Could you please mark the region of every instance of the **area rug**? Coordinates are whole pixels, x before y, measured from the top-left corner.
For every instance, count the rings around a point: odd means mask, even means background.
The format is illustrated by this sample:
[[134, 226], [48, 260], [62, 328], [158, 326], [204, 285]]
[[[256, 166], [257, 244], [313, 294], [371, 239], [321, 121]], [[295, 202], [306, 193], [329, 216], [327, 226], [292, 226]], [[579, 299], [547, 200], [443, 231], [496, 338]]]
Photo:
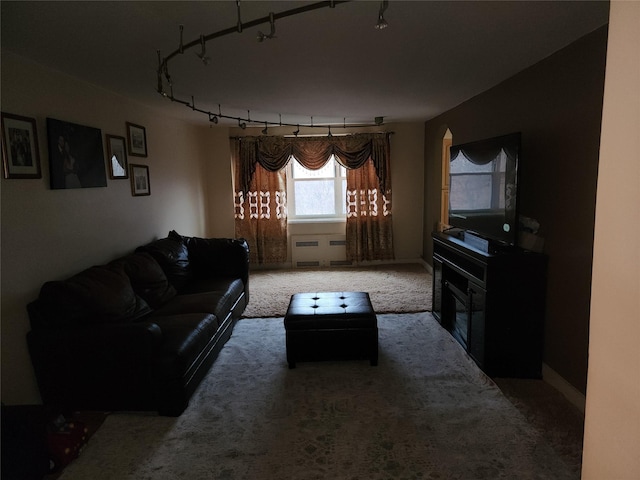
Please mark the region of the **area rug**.
[[349, 291], [368, 291], [374, 308], [377, 313], [397, 313], [427, 311], [431, 309], [431, 275], [422, 265], [415, 263], [407, 264], [388, 264], [364, 267], [339, 267], [312, 269], [255, 270], [250, 273], [250, 301], [243, 315], [247, 318], [262, 317], [284, 317], [291, 295], [298, 292]]
[[428, 312], [419, 313], [378, 315], [380, 365], [372, 368], [367, 361], [300, 362], [294, 370], [288, 369], [285, 354], [285, 338], [282, 319], [240, 319], [229, 342], [196, 392], [185, 412], [178, 419], [138, 413], [111, 414], [80, 456], [63, 474], [62, 479], [145, 479], [290, 480], [485, 479], [545, 479], [554, 480], [578, 478], [492, 382], [484, 375]]

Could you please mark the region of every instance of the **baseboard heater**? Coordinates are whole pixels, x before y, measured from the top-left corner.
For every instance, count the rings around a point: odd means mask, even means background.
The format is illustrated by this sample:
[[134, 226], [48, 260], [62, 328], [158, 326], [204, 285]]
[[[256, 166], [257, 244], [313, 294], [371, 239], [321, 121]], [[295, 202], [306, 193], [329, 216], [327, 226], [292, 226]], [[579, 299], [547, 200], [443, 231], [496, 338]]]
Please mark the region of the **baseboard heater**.
[[292, 264], [294, 268], [330, 267], [333, 266], [349, 266], [353, 264], [346, 259], [346, 240], [345, 235], [333, 234], [322, 234], [318, 235], [291, 235], [291, 252]]

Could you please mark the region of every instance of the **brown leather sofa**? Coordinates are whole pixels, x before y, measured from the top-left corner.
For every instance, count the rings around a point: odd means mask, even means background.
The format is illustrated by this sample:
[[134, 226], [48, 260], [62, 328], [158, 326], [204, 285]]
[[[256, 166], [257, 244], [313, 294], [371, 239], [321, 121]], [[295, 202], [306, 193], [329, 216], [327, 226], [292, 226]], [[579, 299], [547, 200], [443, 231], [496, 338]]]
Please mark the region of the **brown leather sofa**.
[[140, 247], [130, 254], [104, 265], [94, 266], [65, 280], [47, 282], [42, 287], [38, 299], [27, 306], [32, 329], [26, 337], [43, 403], [61, 411], [86, 410], [116, 411], [121, 410], [152, 410], [164, 415], [178, 416], [185, 409], [191, 396], [213, 363], [249, 301], [249, 251], [245, 240], [184, 237], [173, 231], [168, 236]]

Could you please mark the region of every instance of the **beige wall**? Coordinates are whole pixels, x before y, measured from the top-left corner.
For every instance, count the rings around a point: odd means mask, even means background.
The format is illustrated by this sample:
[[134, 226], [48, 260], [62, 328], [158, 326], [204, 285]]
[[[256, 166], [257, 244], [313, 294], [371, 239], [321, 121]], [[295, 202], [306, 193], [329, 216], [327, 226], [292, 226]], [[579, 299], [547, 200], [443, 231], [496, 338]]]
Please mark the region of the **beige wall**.
[[596, 213], [591, 311], [588, 382], [582, 479], [587, 480], [627, 480], [640, 478], [640, 229], [640, 30], [640, 2], [613, 1], [611, 5], [610, 26], [604, 99]]
[[205, 190], [206, 194], [206, 200], [204, 205], [206, 217], [206, 237], [235, 237], [234, 218], [233, 214], [234, 210], [231, 156], [229, 137], [229, 129], [225, 127], [197, 127], [200, 137], [204, 137], [203, 149], [200, 153], [200, 157], [204, 159], [206, 184]]
[[[216, 142], [216, 133], [163, 117], [131, 101], [2, 52], [2, 111], [36, 118], [43, 179], [1, 179], [1, 296], [2, 402], [10, 404], [39, 402], [39, 397], [26, 347], [25, 335], [29, 328], [25, 305], [36, 298], [40, 287], [45, 281], [63, 278], [92, 265], [106, 262], [174, 229], [185, 234], [229, 233], [229, 221], [215, 222], [217, 208], [224, 202], [212, 193], [213, 207], [206, 210], [204, 179], [225, 183], [214, 172], [218, 154], [225, 154], [224, 143]], [[49, 185], [46, 120], [47, 116], [100, 129], [105, 133], [126, 136], [125, 122], [130, 121], [147, 127], [148, 158], [129, 157], [130, 162], [150, 165], [151, 197], [132, 197], [129, 180], [107, 180], [108, 187], [65, 190], [50, 190]], [[221, 171], [230, 183], [228, 147]]]
[[[135, 102], [7, 53], [2, 52], [2, 111], [36, 118], [43, 178], [35, 180], [1, 179], [1, 273], [2, 401], [7, 404], [38, 403], [39, 397], [24, 337], [30, 328], [25, 305], [37, 297], [40, 286], [46, 281], [65, 278], [91, 265], [104, 263], [129, 252], [139, 245], [164, 236], [173, 228], [182, 234], [216, 237], [232, 237], [234, 232], [232, 176], [229, 135], [241, 133], [221, 126], [211, 128], [166, 117]], [[107, 180], [107, 188], [51, 190], [49, 184], [46, 121], [47, 116], [101, 129], [104, 142], [104, 133], [126, 136], [125, 122], [129, 121], [146, 127], [149, 157], [129, 157], [129, 162], [148, 165], [150, 169], [151, 197], [131, 197], [129, 180]], [[422, 249], [423, 135], [422, 123], [389, 125], [385, 127], [396, 132], [392, 139], [392, 177], [395, 205], [394, 226], [396, 258], [402, 260], [419, 258]], [[305, 226], [309, 229], [339, 228], [338, 226]]]
[[519, 209], [521, 214], [539, 220], [545, 242], [544, 251], [548, 255], [547, 298], [544, 343], [544, 362], [580, 392], [585, 394], [588, 357], [588, 339], [593, 233], [607, 37], [607, 28], [603, 27], [584, 37], [544, 60], [463, 104], [426, 123], [425, 146], [425, 257], [430, 258], [432, 246], [429, 235], [439, 218], [442, 138], [447, 128], [452, 132], [454, 144], [515, 132], [522, 132], [522, 153], [519, 169]]

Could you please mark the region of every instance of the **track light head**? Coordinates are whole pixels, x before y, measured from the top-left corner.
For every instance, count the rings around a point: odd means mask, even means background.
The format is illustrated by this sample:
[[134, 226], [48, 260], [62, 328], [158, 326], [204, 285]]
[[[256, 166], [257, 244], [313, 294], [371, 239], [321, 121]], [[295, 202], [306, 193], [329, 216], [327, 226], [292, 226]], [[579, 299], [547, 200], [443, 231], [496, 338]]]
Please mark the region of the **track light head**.
[[264, 135], [267, 135], [268, 133], [268, 126], [266, 122], [265, 123], [265, 128], [260, 132]]
[[210, 62], [210, 58], [206, 55], [206, 46], [205, 42], [204, 35], [200, 35], [201, 47], [201, 53], [196, 53], [196, 55], [200, 58], [204, 65], [209, 65]]
[[213, 114], [209, 114], [209, 121], [217, 125], [219, 120], [217, 115]]
[[380, 30], [384, 29], [388, 27], [388, 24], [382, 15], [380, 15], [377, 23], [375, 26], [375, 28]]
[[257, 37], [258, 42], [262, 43], [265, 39], [272, 39], [276, 38], [275, 33], [276, 33], [275, 24], [274, 14], [272, 11], [269, 15], [270, 23], [270, 33], [267, 35], [260, 31], [258, 32]]
[[375, 26], [376, 29], [380, 30], [388, 27], [388, 24], [383, 15], [388, 6], [388, 0], [382, 0], [381, 3], [378, 18], [377, 24]]

